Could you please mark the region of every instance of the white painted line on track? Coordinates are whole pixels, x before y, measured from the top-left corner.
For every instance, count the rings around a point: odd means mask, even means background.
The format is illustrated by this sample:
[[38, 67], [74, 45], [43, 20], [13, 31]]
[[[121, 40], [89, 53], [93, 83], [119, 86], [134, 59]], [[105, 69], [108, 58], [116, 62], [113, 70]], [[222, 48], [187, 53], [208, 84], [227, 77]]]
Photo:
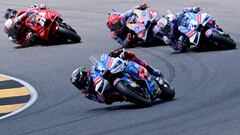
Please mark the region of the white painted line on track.
[[38, 96], [37, 92], [32, 85], [31, 85], [25, 81], [22, 80], [17, 78], [2, 74], [0, 74], [0, 76], [2, 76], [8, 78], [9, 78], [22, 84], [29, 90], [31, 94], [31, 98], [30, 99], [24, 106], [19, 109], [15, 111], [5, 115], [1, 117], [0, 118], [1, 121], [3, 119], [9, 117], [18, 113], [28, 108], [29, 107], [37, 100]]

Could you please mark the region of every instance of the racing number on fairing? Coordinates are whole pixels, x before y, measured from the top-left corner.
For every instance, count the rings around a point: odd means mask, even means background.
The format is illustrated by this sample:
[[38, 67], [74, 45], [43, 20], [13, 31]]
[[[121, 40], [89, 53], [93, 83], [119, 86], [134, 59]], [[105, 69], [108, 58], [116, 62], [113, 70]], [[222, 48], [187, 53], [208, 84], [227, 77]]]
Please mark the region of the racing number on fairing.
[[43, 25], [44, 27], [46, 20], [42, 15], [41, 18], [39, 19], [39, 23], [42, 27]]
[[45, 17], [44, 19], [44, 17], [40, 15], [35, 14], [33, 15], [32, 16], [31, 21], [33, 25], [38, 26], [38, 25], [43, 26], [45, 25], [46, 19]]

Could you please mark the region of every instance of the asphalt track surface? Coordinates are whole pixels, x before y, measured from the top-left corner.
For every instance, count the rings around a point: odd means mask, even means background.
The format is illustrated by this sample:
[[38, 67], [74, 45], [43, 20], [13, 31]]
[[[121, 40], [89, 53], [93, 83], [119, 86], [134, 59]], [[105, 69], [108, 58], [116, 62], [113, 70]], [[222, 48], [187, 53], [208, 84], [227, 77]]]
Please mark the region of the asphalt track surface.
[[[184, 54], [171, 54], [173, 50], [169, 47], [163, 46], [144, 48], [136, 48], [132, 49], [141, 58], [164, 72], [166, 78], [170, 80], [176, 89], [176, 99], [170, 102], [156, 102], [152, 107], [144, 108], [138, 108], [131, 104], [127, 103], [116, 103], [109, 106], [96, 103], [83, 98], [75, 88], [71, 84], [69, 80], [71, 72], [80, 65], [90, 67], [88, 57], [94, 54], [110, 51], [117, 47], [116, 43], [109, 37], [106, 25], [106, 20], [107, 14], [112, 8], [116, 7], [121, 11], [125, 11], [138, 3], [131, 0], [89, 0], [85, 1], [81, 0], [50, 0], [48, 1], [36, 1], [39, 3], [43, 2], [48, 4], [50, 8], [57, 10], [63, 15], [64, 20], [76, 29], [83, 39], [83, 43], [54, 46], [38, 46], [26, 48], [18, 48], [7, 40], [1, 24], [0, 29], [0, 72], [6, 74], [20, 78], [28, 82], [37, 90], [39, 97], [35, 104], [26, 110], [14, 116], [0, 121], [0, 135], [78, 135], [111, 134], [144, 135], [148, 134], [161, 135], [239, 135], [240, 129], [240, 85], [239, 81], [240, 77], [240, 56], [239, 49], [223, 51], [211, 51], [207, 52], [191, 51]], [[240, 29], [239, 24], [240, 21], [239, 8], [240, 1], [236, 0], [204, 0], [198, 1], [178, 0], [173, 1], [165, 0], [157, 0], [153, 1], [147, 1], [150, 7], [154, 8], [159, 12], [163, 14], [168, 9], [172, 9], [175, 13], [184, 7], [191, 6], [200, 6], [209, 14], [216, 18], [222, 28], [233, 37], [239, 46]], [[7, 7], [22, 9], [30, 5], [32, 1], [11, 0], [5, 1], [1, 0], [0, 5], [1, 14]], [[3, 24], [4, 19], [0, 18], [0, 23]]]

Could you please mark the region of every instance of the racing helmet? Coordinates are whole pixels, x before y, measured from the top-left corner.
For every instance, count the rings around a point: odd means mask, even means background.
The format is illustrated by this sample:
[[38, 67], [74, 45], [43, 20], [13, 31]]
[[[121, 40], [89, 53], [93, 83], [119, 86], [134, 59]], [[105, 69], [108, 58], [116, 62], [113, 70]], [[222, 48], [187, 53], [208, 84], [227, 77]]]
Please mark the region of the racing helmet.
[[72, 84], [78, 88], [80, 90], [84, 90], [88, 88], [90, 84], [90, 83], [92, 80], [88, 73], [88, 72], [85, 67], [80, 67], [76, 69], [72, 72], [71, 79]]
[[7, 9], [4, 15], [5, 20], [6, 19], [9, 19], [15, 17], [17, 13], [18, 12], [14, 9]]
[[14, 27], [14, 23], [12, 19], [7, 19], [4, 24], [4, 29], [5, 33], [9, 34], [10, 33], [12, 28]]
[[159, 32], [163, 34], [167, 34], [171, 32], [171, 28], [169, 20], [165, 19], [167, 18], [162, 17], [162, 19], [161, 17], [157, 23], [157, 27], [159, 28]]
[[118, 31], [120, 31], [121, 30], [123, 25], [122, 24], [122, 20], [121, 22], [122, 17], [121, 14], [111, 14], [108, 18], [107, 22], [107, 26], [111, 29]]

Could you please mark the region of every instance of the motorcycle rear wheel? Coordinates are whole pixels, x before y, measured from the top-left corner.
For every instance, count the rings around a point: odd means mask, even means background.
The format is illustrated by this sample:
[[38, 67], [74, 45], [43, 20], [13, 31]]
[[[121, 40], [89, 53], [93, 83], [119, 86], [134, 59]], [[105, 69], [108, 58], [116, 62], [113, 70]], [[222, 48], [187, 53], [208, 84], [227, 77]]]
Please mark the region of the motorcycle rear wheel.
[[234, 49], [236, 48], [236, 44], [233, 39], [230, 38], [230, 36], [224, 35], [217, 32], [213, 31], [211, 38], [211, 40], [214, 42], [218, 42], [216, 43], [220, 44], [223, 49]]
[[174, 90], [173, 86], [170, 85], [169, 82], [168, 83], [165, 79], [164, 82], [165, 83], [161, 86], [160, 87], [160, 88], [162, 92], [159, 96], [160, 99], [164, 101], [168, 101], [172, 100], [175, 96], [175, 88]]
[[70, 40], [75, 43], [77, 43], [81, 41], [81, 37], [77, 34], [75, 30], [74, 30], [69, 26], [70, 27], [66, 27], [69, 25], [60, 25], [58, 30], [57, 33], [59, 36], [67, 40], [69, 39]]
[[[152, 101], [150, 97], [145, 97], [141, 96], [141, 94], [136, 91], [138, 90], [136, 90], [130, 86], [128, 85], [124, 85], [126, 84], [122, 81], [121, 81], [117, 83], [116, 86], [115, 85], [117, 91], [128, 99], [131, 101], [129, 102], [132, 102], [136, 104], [137, 105], [151, 105]], [[146, 95], [144, 94], [149, 92], [146, 89], [144, 93], [142, 94]]]

